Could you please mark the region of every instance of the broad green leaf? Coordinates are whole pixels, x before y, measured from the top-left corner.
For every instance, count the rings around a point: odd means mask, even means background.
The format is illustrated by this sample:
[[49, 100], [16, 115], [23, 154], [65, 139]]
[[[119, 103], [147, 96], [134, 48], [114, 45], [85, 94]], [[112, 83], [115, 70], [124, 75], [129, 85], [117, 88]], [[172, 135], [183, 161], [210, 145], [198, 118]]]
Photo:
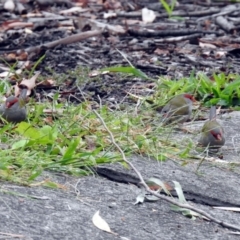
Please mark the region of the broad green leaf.
[[11, 149], [17, 149], [25, 147], [29, 142], [29, 140], [24, 139], [26, 140], [23, 139], [21, 140], [20, 140], [16, 142], [14, 142]]
[[29, 123], [25, 122], [21, 122], [16, 129], [16, 131], [20, 133], [22, 135], [31, 139], [39, 139], [41, 137], [41, 133], [35, 128], [32, 127]]
[[148, 76], [140, 70], [130, 66], [126, 67], [121, 67], [121, 66], [119, 67], [111, 67], [102, 69], [101, 71], [108, 71], [113, 72], [126, 73], [131, 74], [137, 77], [140, 77], [144, 79], [148, 79]]
[[173, 182], [175, 186], [175, 189], [177, 193], [180, 203], [185, 204], [187, 204], [187, 202], [185, 198], [180, 184], [178, 183], [180, 182], [174, 181]]
[[171, 208], [173, 211], [180, 212], [185, 216], [191, 218], [193, 220], [197, 219], [195, 218], [198, 217], [202, 218], [202, 215], [196, 212], [189, 209], [179, 207], [175, 205], [172, 205]]
[[47, 125], [44, 126], [39, 130], [44, 138], [45, 135], [46, 139], [50, 140], [49, 141], [49, 143], [57, 139], [58, 133], [57, 129], [55, 128], [53, 128]]
[[149, 184], [153, 183], [161, 187], [167, 195], [171, 195], [171, 194], [165, 185], [164, 182], [163, 183], [160, 179], [153, 177], [150, 178], [146, 181], [148, 185]]

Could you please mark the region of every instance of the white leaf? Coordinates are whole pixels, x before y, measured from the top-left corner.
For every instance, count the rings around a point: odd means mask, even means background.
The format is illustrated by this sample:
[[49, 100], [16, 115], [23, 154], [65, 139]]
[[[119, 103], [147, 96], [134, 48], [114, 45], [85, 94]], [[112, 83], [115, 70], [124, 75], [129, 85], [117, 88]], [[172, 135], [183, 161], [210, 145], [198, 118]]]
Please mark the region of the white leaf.
[[117, 14], [113, 12], [107, 12], [109, 13], [104, 13], [103, 18], [104, 16], [104, 19], [112, 18], [117, 16]]
[[5, 9], [9, 11], [13, 11], [15, 9], [15, 5], [13, 0], [7, 0], [4, 4], [4, 9]]
[[240, 208], [236, 207], [214, 207], [212, 208], [223, 210], [229, 211], [240, 212]]
[[111, 233], [113, 233], [110, 228], [108, 224], [99, 214], [99, 209], [94, 215], [92, 219], [93, 224], [98, 228], [104, 231]]
[[145, 199], [150, 202], [154, 202], [159, 200], [159, 198], [153, 195], [147, 195], [146, 194]]
[[72, 7], [72, 8], [65, 10], [60, 11], [59, 13], [65, 15], [73, 13], [79, 13], [88, 11], [80, 7]]
[[135, 201], [134, 205], [141, 203], [143, 203], [145, 198], [145, 194], [143, 193], [142, 193], [138, 195], [136, 199], [136, 203]]
[[146, 181], [153, 182], [158, 185], [163, 189], [166, 194], [171, 195], [171, 194], [166, 187], [164, 183], [164, 181], [163, 183], [160, 179], [153, 177], [150, 178]]
[[216, 46], [210, 43], [206, 43], [200, 42], [199, 45], [201, 48], [206, 48], [204, 47], [209, 48], [215, 49], [216, 48], [218, 48]]
[[151, 23], [155, 20], [156, 16], [154, 12], [155, 11], [150, 10], [146, 8], [143, 8], [142, 11], [142, 19], [144, 23]]
[[[18, 85], [21, 85], [27, 87], [29, 91], [33, 89], [36, 85], [36, 81], [39, 75], [40, 75], [40, 71], [37, 71], [36, 74], [29, 79], [23, 79], [21, 83]], [[31, 93], [27, 94], [30, 95], [30, 94]]]

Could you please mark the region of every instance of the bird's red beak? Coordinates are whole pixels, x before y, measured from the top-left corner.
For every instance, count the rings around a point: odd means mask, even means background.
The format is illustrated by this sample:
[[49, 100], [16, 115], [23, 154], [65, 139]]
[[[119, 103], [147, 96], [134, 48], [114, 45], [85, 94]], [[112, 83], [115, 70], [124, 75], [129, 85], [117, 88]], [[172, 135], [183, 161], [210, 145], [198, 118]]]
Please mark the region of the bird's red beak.
[[216, 140], [221, 141], [222, 141], [222, 134], [221, 133], [217, 133], [217, 135], [214, 131], [210, 131], [210, 132]]
[[221, 134], [217, 134], [216, 137], [217, 140], [221, 141], [222, 139], [222, 138]]
[[184, 97], [189, 99], [193, 102], [196, 102], [196, 100], [193, 95], [189, 94], [184, 94]]
[[17, 101], [18, 103], [18, 99], [17, 98], [15, 99], [14, 100], [10, 102], [6, 102], [6, 108], [11, 108], [11, 106], [15, 104]]
[[6, 102], [6, 108], [10, 108], [11, 107], [11, 103], [10, 102]]

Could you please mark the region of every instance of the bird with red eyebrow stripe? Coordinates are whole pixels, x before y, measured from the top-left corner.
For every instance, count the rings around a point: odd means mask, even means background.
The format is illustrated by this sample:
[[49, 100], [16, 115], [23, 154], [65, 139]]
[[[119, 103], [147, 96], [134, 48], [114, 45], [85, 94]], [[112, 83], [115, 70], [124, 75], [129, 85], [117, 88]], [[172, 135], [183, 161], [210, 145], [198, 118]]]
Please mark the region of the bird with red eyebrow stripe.
[[169, 100], [165, 106], [163, 108], [161, 112], [161, 114], [163, 118], [163, 124], [176, 123], [183, 123], [190, 119], [192, 112], [192, 102], [194, 102], [196, 101], [193, 95], [192, 95], [188, 93], [184, 93], [179, 95], [178, 95]]
[[16, 96], [11, 96], [7, 98], [5, 103], [0, 106], [0, 116], [4, 119], [9, 122], [16, 123], [26, 120], [27, 117], [27, 113], [25, 105], [26, 103], [26, 99], [27, 89], [23, 89], [18, 99]]
[[217, 150], [222, 147], [225, 143], [224, 131], [221, 125], [217, 122], [216, 117], [216, 107], [214, 106], [212, 106], [210, 110], [209, 120], [205, 123], [202, 129], [201, 137], [200, 138], [198, 144], [199, 145], [203, 147], [209, 147], [209, 149], [216, 150]]

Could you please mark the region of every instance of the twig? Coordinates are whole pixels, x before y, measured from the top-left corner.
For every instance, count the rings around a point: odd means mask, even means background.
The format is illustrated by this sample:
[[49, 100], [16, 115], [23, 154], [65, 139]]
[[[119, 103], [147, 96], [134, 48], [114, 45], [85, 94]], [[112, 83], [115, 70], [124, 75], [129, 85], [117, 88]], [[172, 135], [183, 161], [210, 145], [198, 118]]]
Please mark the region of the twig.
[[1, 199], [5, 205], [9, 210], [18, 220], [20, 222], [25, 226], [27, 225], [21, 220], [21, 219], [15, 212], [15, 211], [11, 209], [9, 205], [7, 204], [3, 198], [1, 198]]
[[25, 236], [23, 235], [14, 234], [10, 233], [0, 232], [0, 235], [11, 236], [9, 237], [18, 238], [25, 238]]
[[118, 150], [121, 154], [124, 161], [131, 166], [131, 167], [135, 172], [140, 180], [140, 183], [145, 187], [146, 191], [147, 191], [153, 195], [168, 202], [178, 206], [182, 208], [184, 208], [192, 210], [204, 216], [210, 220], [224, 227], [225, 227], [240, 231], [240, 227], [226, 222], [221, 221], [202, 210], [196, 208], [188, 204], [183, 204], [176, 201], [166, 196], [162, 195], [161, 195], [150, 189], [144, 180], [141, 174], [133, 164], [129, 161], [127, 159], [123, 151], [120, 147], [116, 142], [114, 137], [112, 133], [109, 129], [100, 115], [96, 110], [93, 110], [93, 111], [99, 119], [106, 130], [109, 133], [112, 143]]
[[100, 35], [102, 32], [102, 30], [92, 30], [94, 31], [89, 31], [76, 34], [60, 39], [40, 45], [34, 47], [30, 47], [24, 50], [29, 53], [36, 52], [37, 52], [42, 48], [40, 47], [53, 48], [61, 44], [64, 45], [70, 44], [81, 41], [82, 40], [95, 36]]

